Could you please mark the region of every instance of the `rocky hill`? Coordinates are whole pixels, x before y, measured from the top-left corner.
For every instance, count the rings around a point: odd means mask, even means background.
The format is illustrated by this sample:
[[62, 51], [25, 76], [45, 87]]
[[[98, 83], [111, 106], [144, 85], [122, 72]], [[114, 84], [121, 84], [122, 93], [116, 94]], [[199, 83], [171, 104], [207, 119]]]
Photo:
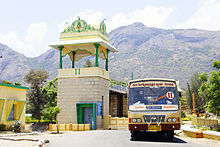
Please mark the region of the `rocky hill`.
[[[216, 59], [220, 60], [220, 31], [211, 31], [192, 29], [172, 29], [168, 30], [166, 29], [150, 28], [145, 26], [141, 23], [136, 23], [129, 25], [120, 27], [112, 31], [108, 34], [111, 44], [116, 47], [119, 51], [118, 53], [110, 54], [110, 56], [115, 56], [110, 62], [110, 76], [115, 79], [129, 81], [131, 78], [131, 74], [133, 71], [135, 79], [140, 78], [155, 77], [172, 78], [180, 81], [182, 86], [185, 87], [185, 83], [189, 80], [190, 76], [196, 71], [203, 72], [208, 72], [212, 70], [212, 60]], [[34, 58], [28, 58], [21, 54], [16, 52], [5, 45], [0, 44], [0, 55], [2, 54], [3, 58], [0, 58], [0, 80], [17, 81], [22, 82], [25, 74], [32, 68], [44, 69], [50, 72], [50, 79], [51, 79], [57, 76], [57, 71], [59, 63], [59, 52], [53, 49], [51, 49], [39, 56]], [[71, 63], [69, 57], [65, 57], [63, 65], [65, 69], [71, 66]], [[81, 67], [86, 59], [78, 62], [76, 66]]]

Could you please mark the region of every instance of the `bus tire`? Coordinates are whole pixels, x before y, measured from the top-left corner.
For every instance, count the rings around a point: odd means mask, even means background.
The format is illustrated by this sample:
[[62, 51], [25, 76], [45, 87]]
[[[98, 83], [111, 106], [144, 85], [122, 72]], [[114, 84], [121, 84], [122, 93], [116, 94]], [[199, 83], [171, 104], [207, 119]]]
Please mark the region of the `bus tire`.
[[173, 130], [171, 131], [167, 131], [167, 134], [168, 140], [173, 140], [174, 136], [174, 131]]
[[136, 131], [131, 131], [131, 139], [132, 141], [136, 139], [137, 137], [138, 132]]

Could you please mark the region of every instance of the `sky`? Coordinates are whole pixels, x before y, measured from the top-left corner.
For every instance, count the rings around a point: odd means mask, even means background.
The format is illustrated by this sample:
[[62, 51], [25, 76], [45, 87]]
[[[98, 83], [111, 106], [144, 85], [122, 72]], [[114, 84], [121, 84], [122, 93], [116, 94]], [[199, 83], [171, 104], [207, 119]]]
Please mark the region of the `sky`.
[[50, 49], [48, 45], [53, 42], [58, 40], [61, 31], [77, 19], [77, 15], [91, 25], [98, 24], [104, 19], [106, 19], [107, 31], [108, 32], [118, 27], [131, 24], [135, 22], [141, 22], [148, 27], [153, 27], [167, 29], [184, 29], [193, 28], [216, 31], [220, 29], [220, 0], [109, 0], [107, 1], [101, 0], [28, 0], [0, 0], [0, 43], [4, 44], [18, 52], [30, 57], [35, 57], [40, 55]]

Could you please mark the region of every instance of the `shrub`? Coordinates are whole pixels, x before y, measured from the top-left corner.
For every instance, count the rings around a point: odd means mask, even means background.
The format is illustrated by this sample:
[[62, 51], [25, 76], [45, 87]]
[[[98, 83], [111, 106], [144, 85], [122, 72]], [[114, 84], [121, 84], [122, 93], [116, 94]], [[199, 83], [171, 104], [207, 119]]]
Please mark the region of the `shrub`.
[[13, 131], [13, 126], [11, 124], [7, 129], [7, 131]]
[[191, 116], [188, 115], [187, 114], [185, 118], [182, 118], [182, 121], [191, 121]]
[[183, 111], [181, 111], [181, 118], [185, 118], [186, 116], [185, 112]]
[[14, 85], [16, 85], [21, 86], [20, 82], [15, 82]]
[[21, 125], [23, 124], [18, 121], [15, 121], [13, 125], [13, 128], [14, 132], [21, 132]]
[[6, 125], [4, 124], [0, 124], [0, 131], [6, 131]]

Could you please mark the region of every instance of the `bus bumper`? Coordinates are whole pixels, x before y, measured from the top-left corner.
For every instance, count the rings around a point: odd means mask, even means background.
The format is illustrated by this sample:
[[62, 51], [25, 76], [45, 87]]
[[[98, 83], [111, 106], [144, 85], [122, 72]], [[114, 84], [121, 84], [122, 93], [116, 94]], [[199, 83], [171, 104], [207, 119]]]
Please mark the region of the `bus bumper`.
[[[180, 130], [180, 123], [175, 123], [177, 124], [160, 124], [161, 128], [160, 132], [161, 131], [167, 131], [176, 130]], [[148, 129], [148, 125], [146, 124], [129, 124], [129, 130], [132, 131], [147, 131]], [[154, 125], [158, 125], [156, 124], [151, 124]]]

